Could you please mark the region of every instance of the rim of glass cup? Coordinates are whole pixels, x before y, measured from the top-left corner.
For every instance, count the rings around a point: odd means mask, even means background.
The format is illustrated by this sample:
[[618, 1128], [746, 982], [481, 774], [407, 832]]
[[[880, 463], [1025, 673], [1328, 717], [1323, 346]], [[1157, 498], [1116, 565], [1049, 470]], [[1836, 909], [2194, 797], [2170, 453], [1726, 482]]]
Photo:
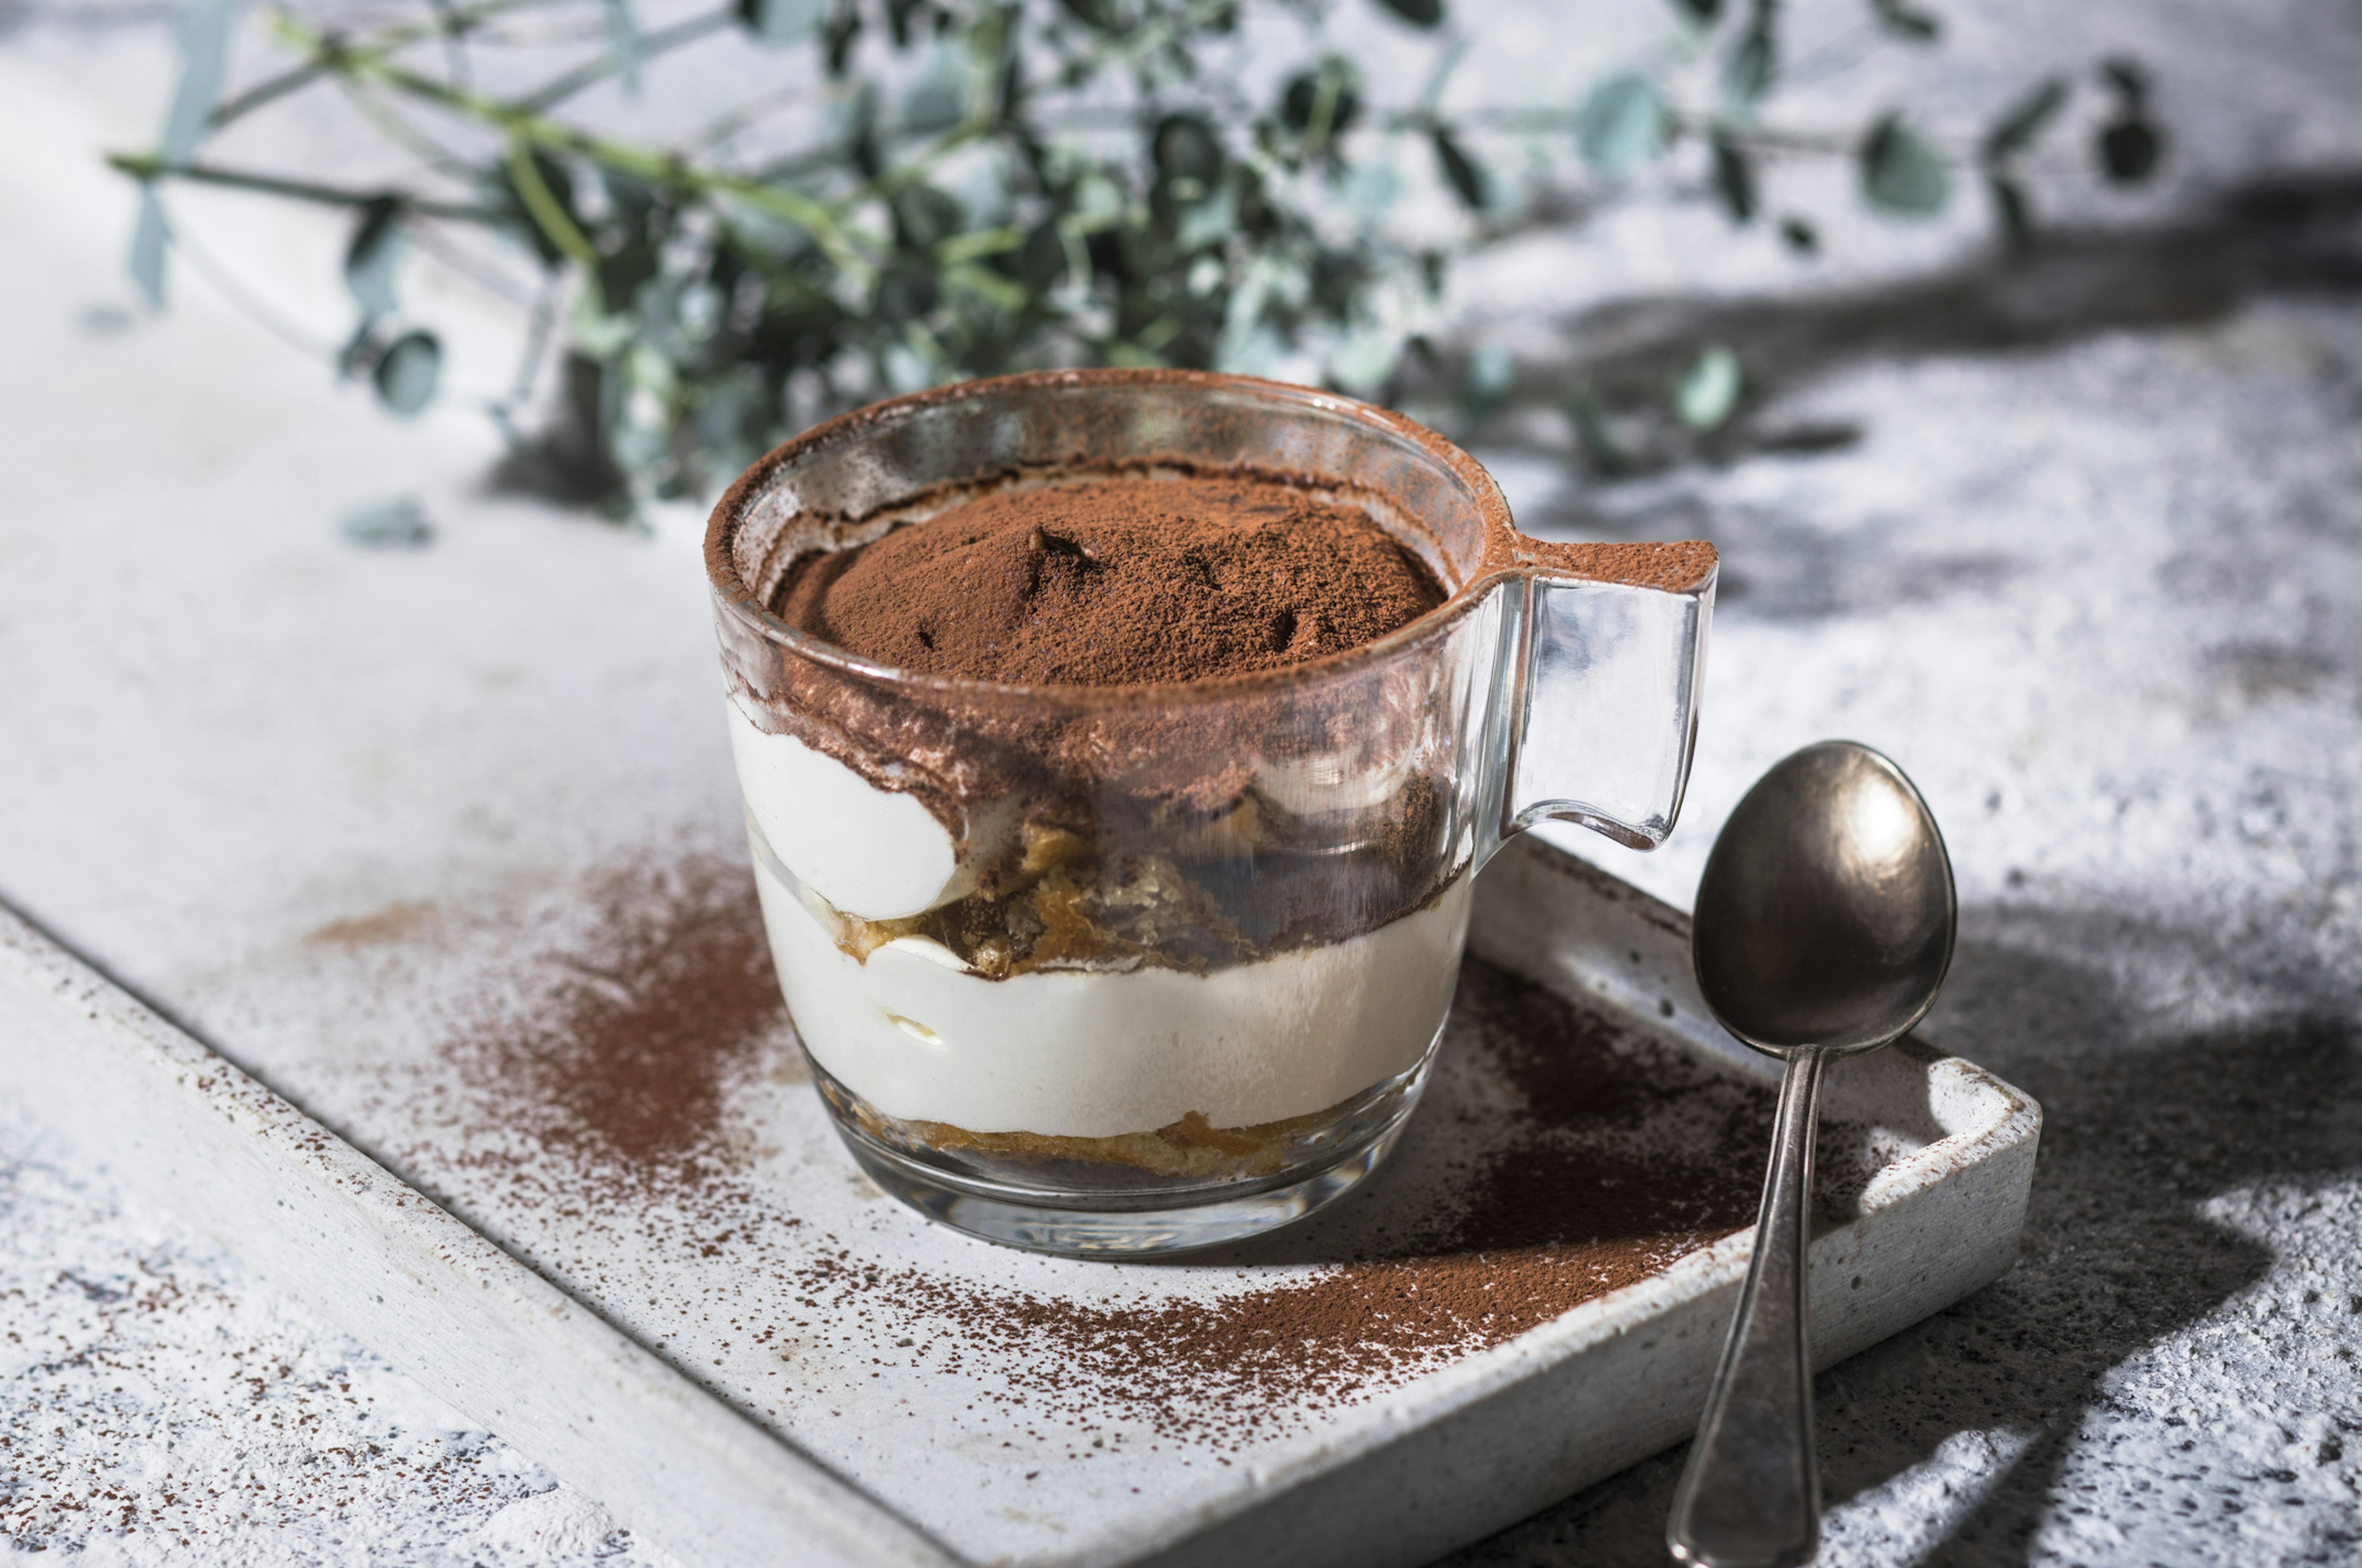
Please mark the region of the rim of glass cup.
[[[1494, 540], [1518, 538], [1506, 498], [1482, 464], [1446, 437], [1393, 411], [1323, 390], [1238, 374], [1187, 370], [1106, 368], [1041, 370], [967, 381], [883, 400], [831, 418], [777, 446], [744, 471], [718, 501], [709, 519], [704, 547], [708, 580], [719, 602], [738, 620], [803, 657], [871, 680], [952, 695], [1087, 705], [1220, 700], [1341, 675], [1448, 635], [1453, 624], [1478, 606], [1500, 580], [1530, 568], [1491, 559]], [[1242, 389], [1323, 413], [1347, 414], [1405, 440], [1457, 479], [1474, 502], [1485, 529], [1485, 557], [1467, 581], [1449, 590], [1441, 604], [1370, 643], [1275, 668], [1154, 683], [1029, 685], [920, 672], [873, 660], [790, 625], [762, 603], [740, 574], [731, 547], [751, 505], [782, 468], [814, 449], [844, 440], [915, 410], [981, 397], [1013, 389], [1085, 385]]]

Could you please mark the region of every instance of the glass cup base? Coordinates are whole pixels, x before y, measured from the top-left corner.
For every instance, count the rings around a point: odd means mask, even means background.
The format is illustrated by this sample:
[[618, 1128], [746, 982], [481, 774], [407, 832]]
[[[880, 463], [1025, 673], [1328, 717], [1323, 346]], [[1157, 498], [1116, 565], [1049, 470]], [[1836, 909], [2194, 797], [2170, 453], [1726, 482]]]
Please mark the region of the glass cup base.
[[1093, 1192], [1054, 1192], [944, 1169], [885, 1143], [838, 1103], [840, 1094], [823, 1093], [837, 1129], [862, 1170], [889, 1194], [934, 1220], [997, 1243], [1060, 1255], [1107, 1259], [1159, 1256], [1241, 1241], [1296, 1223], [1346, 1195], [1376, 1169], [1397, 1142], [1425, 1087], [1426, 1061], [1385, 1087], [1377, 1105], [1363, 1104], [1349, 1136], [1336, 1140], [1318, 1161], [1297, 1161], [1274, 1178]]
[[1280, 1187], [1242, 1192], [1182, 1207], [1141, 1210], [1065, 1208], [1022, 1193], [996, 1194], [953, 1181], [844, 1127], [839, 1129], [859, 1165], [886, 1191], [934, 1220], [996, 1243], [1059, 1255], [1106, 1259], [1171, 1254], [1242, 1240], [1294, 1223], [1344, 1196], [1378, 1166], [1399, 1137], [1409, 1107], [1403, 1115], [1360, 1148], [1349, 1150], [1333, 1165]]

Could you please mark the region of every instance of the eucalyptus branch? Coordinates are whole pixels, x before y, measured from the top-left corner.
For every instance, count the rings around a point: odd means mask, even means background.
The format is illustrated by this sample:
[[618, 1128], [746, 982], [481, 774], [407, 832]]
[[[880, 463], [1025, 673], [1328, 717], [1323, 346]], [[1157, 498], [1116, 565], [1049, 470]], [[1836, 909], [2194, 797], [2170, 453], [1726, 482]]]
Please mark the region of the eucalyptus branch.
[[[515, 300], [434, 225], [463, 222], [531, 247], [543, 267], [522, 363], [491, 413], [511, 437], [551, 338], [565, 335], [558, 427], [526, 464], [613, 513], [638, 495], [710, 491], [799, 422], [866, 398], [958, 376], [1076, 361], [1205, 366], [1304, 377], [1400, 404], [1441, 363], [1421, 333], [1454, 258], [1539, 226], [1580, 222], [1595, 192], [1685, 201], [1683, 182], [1625, 182], [1678, 149], [1703, 148], [1711, 189], [1735, 225], [1767, 224], [1802, 254], [1819, 246], [1812, 215], [1782, 204], [1789, 160], [1845, 159], [1870, 209], [1901, 222], [1939, 212], [1963, 185], [1983, 191], [2003, 235], [2021, 242], [2033, 225], [2026, 174], [2073, 84], [2055, 75], [2007, 104], [1969, 148], [1925, 133], [1901, 106], [1828, 127], [1779, 91], [1857, 49], [1851, 35], [1783, 71], [1780, 6], [1680, 0], [1676, 39], [1558, 105], [1445, 106], [1443, 86], [1474, 52], [1475, 35], [1442, 26], [1447, 0], [1371, 0], [1434, 40], [1421, 94], [1407, 107], [1365, 102], [1359, 38], [1316, 0], [810, 0], [801, 39], [769, 37], [771, 0], [706, 0], [714, 7], [642, 34], [626, 0], [390, 0], [415, 16], [348, 35], [281, 10], [266, 22], [286, 67], [214, 106], [231, 11], [196, 40], [160, 150], [111, 161], [142, 183], [212, 182], [351, 213], [343, 273], [359, 321], [337, 362], [402, 413], [425, 405], [440, 376], [440, 340], [402, 315], [397, 290], [406, 242]], [[204, 162], [197, 140], [326, 79], [381, 135], [439, 171], [484, 193], [470, 202]], [[736, 30], [745, 46], [803, 51], [799, 81], [710, 111], [669, 145], [635, 144], [558, 112], [586, 90]], [[2110, 180], [2143, 179], [2165, 147], [2138, 65], [2112, 59], [2096, 80], [2114, 105], [2092, 147]], [[1656, 416], [1694, 435], [1734, 416], [1744, 378], [1731, 350], [1710, 344]], [[595, 55], [523, 87], [492, 91], [470, 66], [487, 48], [604, 39]], [[810, 133], [771, 156], [732, 159], [731, 144], [766, 115], [817, 98], [854, 107], [853, 127]], [[1396, 215], [1406, 137], [1429, 144], [1434, 186], [1459, 201], [1464, 219], [1451, 239]], [[1468, 423], [1500, 404], [1516, 362], [1506, 350], [1472, 356], [1461, 388], [1427, 416]], [[1288, 11], [1311, 24], [1307, 53], [1270, 89], [1269, 32], [1238, 25], [1254, 8]], [[135, 277], [156, 298], [172, 235], [151, 193], [134, 248]], [[922, 47], [955, 50], [962, 104], [882, 61]], [[1871, 0], [1878, 38], [1926, 45], [1938, 25], [1911, 0]], [[1580, 407], [1585, 450], [1610, 453], [1636, 412]], [[1713, 112], [1693, 104], [1684, 74], [1700, 63], [1715, 72]], [[1540, 164], [1510, 175], [1502, 146], [1522, 137]], [[873, 113], [883, 94], [909, 84], [905, 112]]]

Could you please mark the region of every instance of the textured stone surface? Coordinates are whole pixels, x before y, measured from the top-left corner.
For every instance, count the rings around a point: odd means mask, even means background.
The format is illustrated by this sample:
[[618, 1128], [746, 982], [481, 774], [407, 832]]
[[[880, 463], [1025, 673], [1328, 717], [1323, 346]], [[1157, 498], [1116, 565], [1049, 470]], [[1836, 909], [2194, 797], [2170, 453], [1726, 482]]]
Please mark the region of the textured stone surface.
[[395, 1568], [506, 1568], [512, 1564], [667, 1568], [672, 1562], [499, 1439], [469, 1424], [370, 1353], [259, 1290], [233, 1261], [193, 1246], [174, 1225], [150, 1213], [131, 1212], [61, 1163], [61, 1153], [39, 1127], [0, 1115], [0, 1541], [21, 1552], [56, 1552], [93, 1562], [199, 1561], [256, 1564], [368, 1563]]
[[[2129, 43], [2150, 57], [2177, 139], [2176, 179], [2158, 195], [2096, 204], [2111, 226], [2015, 271], [1976, 261], [1959, 224], [1893, 237], [1831, 226], [1832, 264], [1816, 277], [1757, 238], [1725, 244], [1711, 215], [1611, 213], [1577, 242], [1515, 246], [1470, 280], [1467, 335], [1516, 340], [1537, 383], [1574, 366], [1644, 382], [1704, 335], [1734, 342], [1757, 389], [1743, 425], [1697, 461], [1598, 488], [1574, 478], [1564, 416], [1532, 400], [1479, 434], [1529, 526], [1616, 536], [1709, 535], [1728, 555], [1700, 764], [1682, 835], [1654, 860], [1584, 846], [1619, 873], [1684, 903], [1715, 827], [1755, 774], [1797, 744], [1841, 733], [1889, 749], [1926, 789], [1953, 843], [1967, 922], [1954, 980], [1928, 1033], [2030, 1089], [2048, 1110], [2043, 1161], [2019, 1268], [1975, 1298], [1827, 1375], [1819, 1386], [1833, 1563], [2351, 1562], [2362, 1546], [2362, 264], [2355, 227], [2362, 159], [2362, 27], [2332, 6], [1959, 7], [1935, 109], [1968, 123], [2036, 68]], [[58, 1167], [31, 1129], [0, 1131], [0, 1538], [117, 1561], [579, 1562], [629, 1546], [594, 1509], [370, 1359]], [[6, 447], [38, 502], [58, 468], [104, 462], [102, 412], [174, 423], [171, 462], [123, 504], [164, 503], [171, 475], [253, 464], [253, 488], [302, 529], [395, 488], [420, 488], [447, 526], [479, 526], [468, 495], [490, 447], [459, 411], [395, 433], [350, 400], [324, 403], [316, 368], [272, 353], [191, 284], [175, 318], [109, 342], [64, 326], [72, 312], [121, 302], [112, 271], [129, 202], [72, 160], [143, 137], [167, 78], [152, 11], [126, 6], [120, 42], [101, 41], [56, 6], [0, 6], [24, 135], [6, 169], [16, 248], [5, 272], [43, 370], [0, 372], [13, 428], [78, 408], [80, 446]], [[1653, 1562], [1679, 1453], [1653, 1461], [1452, 1560], [1462, 1568]], [[333, 303], [333, 241], [296, 237], [302, 272]], [[1800, 193], [1840, 213], [1844, 181], [1804, 174]], [[302, 429], [306, 446], [249, 458], [257, 432]], [[1568, 300], [1666, 297], [1589, 313]], [[27, 535], [6, 570], [39, 566]]]

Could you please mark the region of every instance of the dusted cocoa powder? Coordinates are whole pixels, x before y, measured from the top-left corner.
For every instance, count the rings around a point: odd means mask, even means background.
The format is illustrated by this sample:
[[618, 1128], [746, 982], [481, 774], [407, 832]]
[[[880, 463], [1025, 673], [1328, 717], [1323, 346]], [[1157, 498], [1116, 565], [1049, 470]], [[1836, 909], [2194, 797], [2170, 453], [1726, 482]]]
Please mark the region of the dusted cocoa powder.
[[1367, 644], [1441, 604], [1446, 591], [1426, 567], [1363, 511], [1277, 480], [1209, 474], [1102, 477], [984, 493], [853, 549], [808, 557], [789, 573], [777, 609], [789, 624], [870, 659], [910, 670], [1027, 685], [1129, 685], [1181, 681], [1288, 666]]
[[[751, 880], [744, 865], [700, 857], [668, 865], [628, 867], [593, 877], [585, 889], [588, 935], [537, 957], [509, 996], [477, 1010], [444, 1047], [455, 1077], [479, 1109], [494, 1107], [502, 1130], [535, 1143], [617, 1202], [697, 1189], [723, 1169], [727, 1090], [756, 1066], [766, 1041], [784, 1032], [787, 1020]], [[498, 1154], [484, 1163], [511, 1165], [514, 1156]]]
[[[1637, 1283], [1751, 1220], [1768, 1134], [1771, 1092], [1527, 980], [1471, 959], [1427, 1099], [1394, 1158], [1363, 1192], [1307, 1224], [1218, 1257], [1110, 1272], [1087, 1288], [1028, 1289], [900, 1262], [885, 1235], [918, 1221], [904, 1215], [844, 1230], [805, 1211], [809, 1171], [783, 1184], [749, 1151], [747, 1129], [788, 1106], [818, 1109], [809, 1088], [762, 1069], [784, 1038], [745, 870], [701, 860], [591, 878], [590, 933], [527, 966], [532, 979], [450, 1043], [458, 1137], [410, 1151], [404, 1163], [573, 1287], [635, 1315], [640, 1298], [612, 1299], [610, 1236], [660, 1261], [637, 1331], [662, 1349], [684, 1319], [728, 1324], [715, 1356], [737, 1344], [766, 1358], [724, 1375], [697, 1361], [726, 1394], [790, 1420], [825, 1420], [871, 1369], [952, 1383], [960, 1430], [1075, 1434], [1076, 1458], [1094, 1457], [1089, 1432], [1121, 1430], [1217, 1456], [1523, 1334], [1606, 1292]], [[1878, 1164], [1860, 1130], [1830, 1125], [1823, 1131], [1822, 1201], [1841, 1207]]]

